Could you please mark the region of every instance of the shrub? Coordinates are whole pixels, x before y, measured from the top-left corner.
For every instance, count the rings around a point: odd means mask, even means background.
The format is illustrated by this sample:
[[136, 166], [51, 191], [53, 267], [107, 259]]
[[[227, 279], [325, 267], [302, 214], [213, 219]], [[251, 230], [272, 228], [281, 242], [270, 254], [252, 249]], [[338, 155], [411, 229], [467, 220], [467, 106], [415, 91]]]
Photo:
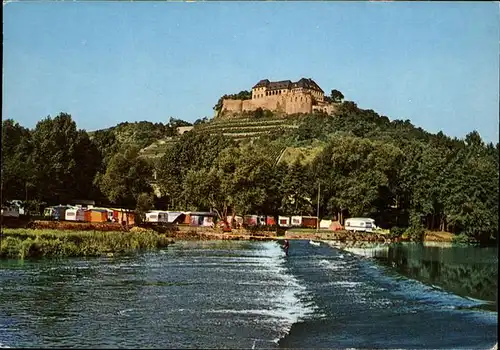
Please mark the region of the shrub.
[[425, 230], [423, 224], [422, 224], [420, 215], [417, 213], [412, 213], [410, 216], [410, 226], [405, 230], [404, 234], [412, 241], [423, 241], [425, 236]]
[[425, 230], [423, 227], [415, 226], [410, 226], [410, 227], [406, 229], [404, 233], [411, 241], [415, 241], [419, 242], [424, 240]]
[[6, 236], [8, 237], [2, 238], [2, 239], [0, 247], [0, 257], [15, 258], [19, 257], [19, 252], [21, 251], [22, 247], [22, 240], [16, 237], [12, 237]]
[[402, 236], [406, 229], [405, 228], [397, 227], [392, 227], [389, 232], [392, 237], [398, 237]]
[[453, 244], [462, 245], [471, 245], [478, 244], [477, 240], [476, 239], [465, 234], [454, 235], [452, 242]]

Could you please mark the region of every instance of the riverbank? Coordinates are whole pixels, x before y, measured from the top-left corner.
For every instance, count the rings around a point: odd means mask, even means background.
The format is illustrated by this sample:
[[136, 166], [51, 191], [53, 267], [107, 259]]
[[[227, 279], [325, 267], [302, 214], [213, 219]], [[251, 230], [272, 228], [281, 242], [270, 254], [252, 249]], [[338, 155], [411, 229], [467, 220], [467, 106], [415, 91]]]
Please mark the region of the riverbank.
[[[0, 258], [63, 257], [100, 256], [104, 255], [125, 254], [141, 250], [148, 250], [167, 247], [174, 239], [187, 241], [198, 240], [237, 240], [260, 241], [281, 240], [285, 239], [294, 240], [308, 240], [343, 242], [360, 242], [386, 244], [408, 241], [404, 237], [376, 232], [371, 233], [342, 231], [334, 231], [306, 229], [292, 229], [284, 231], [282, 235], [277, 235], [277, 231], [261, 231], [240, 229], [227, 232], [214, 228], [182, 226], [165, 228], [164, 227], [150, 228], [134, 227], [126, 231], [117, 227], [116, 231], [109, 231], [111, 225], [95, 225], [90, 228], [89, 224], [77, 226], [73, 223], [66, 223], [51, 222], [49, 223], [36, 223], [44, 227], [49, 224], [50, 228], [6, 228], [0, 244]], [[451, 244], [454, 235], [444, 232], [428, 232], [425, 237], [424, 243], [436, 243], [445, 242]], [[62, 229], [71, 226], [72, 229]]]
[[[216, 228], [202, 227], [194, 227], [181, 225], [171, 229], [165, 230], [160, 230], [160, 232], [170, 238], [178, 240], [253, 240], [257, 241], [280, 240], [286, 239], [295, 240], [327, 240], [343, 242], [358, 242], [381, 243], [387, 244], [408, 241], [410, 240], [403, 236], [398, 236], [386, 233], [376, 232], [365, 232], [337, 231], [323, 230], [317, 231], [313, 229], [297, 229], [295, 228], [284, 231], [280, 234], [273, 230], [235, 229], [229, 232], [224, 232], [220, 229]], [[446, 232], [429, 232], [425, 234], [424, 242], [432, 243], [435, 242], [452, 243], [454, 235]], [[136, 228], [139, 230], [145, 230], [142, 228]]]
[[3, 229], [3, 235], [0, 242], [0, 258], [15, 259], [46, 257], [85, 257], [132, 253], [133, 251], [149, 250], [166, 247], [174, 242], [169, 238], [150, 230], [132, 230], [128, 232], [116, 231], [103, 232], [93, 231], [69, 231], [53, 229], [27, 229], [23, 228], [13, 229]]
[[[157, 225], [150, 223], [144, 223], [131, 228], [121, 224], [108, 222], [102, 223], [88, 223], [80, 222], [40, 220], [26, 221], [13, 220], [13, 222], [3, 227], [45, 230], [58, 230], [78, 232], [85, 231], [116, 231], [127, 232], [132, 229], [155, 231], [173, 238], [188, 240], [210, 240], [214, 239], [231, 240], [254, 240], [285, 239], [311, 239], [324, 240], [380, 242], [391, 243], [409, 240], [405, 235], [395, 235], [386, 230], [371, 232], [353, 232], [344, 230], [334, 231], [323, 229], [297, 228], [281, 229], [281, 235], [275, 230], [235, 229], [229, 232], [223, 232], [220, 228], [200, 227], [194, 227], [187, 225]], [[447, 242], [452, 243], [456, 236], [447, 232], [427, 231], [424, 236], [423, 242]]]

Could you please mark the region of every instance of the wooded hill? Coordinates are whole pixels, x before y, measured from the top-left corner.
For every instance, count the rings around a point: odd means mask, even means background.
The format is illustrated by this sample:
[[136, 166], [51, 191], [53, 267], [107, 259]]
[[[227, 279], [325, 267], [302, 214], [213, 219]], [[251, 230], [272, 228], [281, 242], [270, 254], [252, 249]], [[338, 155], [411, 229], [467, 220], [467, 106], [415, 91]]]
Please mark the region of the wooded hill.
[[[31, 131], [10, 120], [2, 121], [3, 200], [27, 199], [32, 210], [51, 204], [68, 203], [74, 198], [93, 199], [100, 204], [112, 204], [136, 208], [140, 213], [154, 205], [159, 209], [216, 210], [219, 214], [316, 215], [318, 190], [320, 186], [320, 218], [341, 219], [353, 216], [371, 216], [383, 227], [405, 227], [417, 240], [425, 228], [450, 231], [471, 239], [484, 240], [498, 236], [499, 145], [485, 144], [475, 130], [462, 139], [451, 138], [441, 133], [433, 134], [412, 125], [410, 121], [392, 120], [373, 111], [360, 109], [351, 101], [342, 102], [336, 115], [315, 114], [274, 117], [271, 112], [244, 115], [233, 119], [200, 119], [195, 122], [193, 130], [182, 135], [176, 135], [176, 127], [190, 124], [173, 118], [167, 124], [143, 122], [120, 124], [112, 128], [89, 133], [78, 129], [70, 115], [62, 113], [54, 118], [49, 117], [40, 121]], [[154, 197], [152, 185], [161, 192], [161, 198]]]

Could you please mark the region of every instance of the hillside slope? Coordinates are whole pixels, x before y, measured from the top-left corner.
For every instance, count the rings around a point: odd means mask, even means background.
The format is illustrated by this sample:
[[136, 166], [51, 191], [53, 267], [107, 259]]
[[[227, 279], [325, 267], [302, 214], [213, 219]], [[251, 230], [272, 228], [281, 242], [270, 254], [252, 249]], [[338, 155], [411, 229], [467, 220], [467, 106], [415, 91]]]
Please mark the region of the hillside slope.
[[[269, 140], [269, 156], [281, 162], [291, 163], [298, 159], [301, 163], [308, 163], [316, 156], [331, 139], [347, 135], [382, 141], [401, 143], [417, 140], [426, 143], [431, 141], [440, 142], [456, 143], [459, 139], [446, 137], [443, 133], [431, 134], [419, 127], [415, 127], [409, 120], [390, 120], [385, 116], [381, 116], [372, 110], [365, 110], [358, 108], [356, 104], [350, 101], [345, 101], [339, 107], [335, 115], [319, 114], [300, 114], [287, 116], [268, 114], [264, 117], [258, 118], [247, 113], [231, 118], [215, 118], [196, 123], [190, 132], [208, 135], [222, 135], [239, 143], [252, 142], [259, 139]], [[100, 134], [110, 134], [119, 145], [133, 145], [141, 149], [141, 153], [144, 157], [153, 158], [160, 158], [181, 138], [176, 128], [190, 124], [181, 120], [171, 118], [170, 122], [166, 124], [149, 122], [121, 123], [114, 127], [90, 133], [94, 138]]]

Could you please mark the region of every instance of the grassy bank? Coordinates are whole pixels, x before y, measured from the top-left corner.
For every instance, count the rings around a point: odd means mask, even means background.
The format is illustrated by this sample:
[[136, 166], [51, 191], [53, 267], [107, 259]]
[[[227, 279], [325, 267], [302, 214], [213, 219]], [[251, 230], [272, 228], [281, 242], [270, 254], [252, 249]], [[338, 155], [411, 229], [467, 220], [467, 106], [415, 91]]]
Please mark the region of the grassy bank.
[[58, 230], [13, 229], [4, 229], [0, 249], [0, 258], [16, 258], [45, 257], [66, 257], [101, 256], [107, 254], [125, 254], [140, 250], [147, 250], [165, 247], [172, 241], [170, 239], [153, 231], [127, 232], [70, 231]]

